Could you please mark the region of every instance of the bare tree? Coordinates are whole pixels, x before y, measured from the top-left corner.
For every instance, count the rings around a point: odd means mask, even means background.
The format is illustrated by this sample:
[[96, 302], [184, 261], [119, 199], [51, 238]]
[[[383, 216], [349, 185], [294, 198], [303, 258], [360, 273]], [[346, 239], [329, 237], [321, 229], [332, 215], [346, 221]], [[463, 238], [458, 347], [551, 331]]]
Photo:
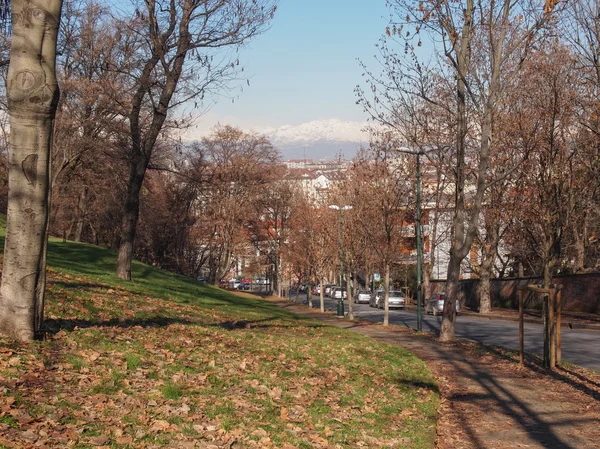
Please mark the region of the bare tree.
[[[478, 230], [480, 213], [486, 189], [493, 125], [497, 102], [503, 86], [502, 78], [511, 74], [506, 72], [507, 61], [524, 56], [535, 35], [554, 8], [556, 2], [548, 2], [543, 12], [539, 6], [523, 1], [468, 0], [454, 1], [444, 0], [428, 3], [409, 0], [388, 0], [393, 18], [381, 48], [383, 76], [369, 78], [374, 98], [371, 102], [362, 94], [362, 103], [373, 118], [402, 132], [400, 117], [406, 112], [401, 106], [411, 103], [410, 97], [417, 96], [434, 108], [437, 116], [447, 120], [446, 145], [453, 157], [454, 211], [452, 225], [452, 239], [447, 274], [447, 294], [440, 337], [443, 342], [454, 339], [455, 309], [461, 263], [468, 253]], [[433, 64], [423, 60], [418, 52], [423, 42], [435, 48]], [[405, 55], [390, 50], [386, 43], [389, 39], [401, 42]], [[397, 102], [398, 97], [409, 100]]]
[[199, 215], [196, 225], [200, 231], [197, 245], [206, 248], [210, 272], [209, 281], [216, 284], [230, 269], [235, 256], [246, 246], [252, 245], [248, 222], [255, 224], [253, 220], [255, 210], [262, 210], [264, 192], [277, 177], [276, 162], [279, 156], [277, 151], [265, 137], [251, 134], [230, 126], [216, 128], [211, 135], [203, 139], [195, 148], [196, 153], [192, 161], [194, 169], [190, 174], [192, 182], [200, 183], [197, 211]]
[[132, 35], [131, 41], [126, 39], [123, 44], [132, 54], [132, 58], [124, 63], [124, 67], [129, 73], [132, 96], [124, 106], [124, 113], [129, 129], [129, 139], [126, 150], [129, 173], [128, 187], [125, 199], [120, 248], [118, 253], [117, 276], [126, 280], [131, 279], [131, 264], [139, 210], [139, 198], [140, 190], [154, 151], [156, 141], [164, 131], [164, 125], [171, 110], [187, 101], [202, 101], [207, 92], [224, 86], [238, 70], [238, 60], [220, 49], [235, 49], [264, 30], [275, 11], [275, 0], [211, 0], [199, 2], [192, 0], [175, 1], [145, 0], [144, 7], [135, 10], [135, 16], [122, 27]]
[[385, 290], [384, 315], [384, 325], [389, 325], [389, 304], [390, 268], [394, 263], [401, 262], [400, 258], [410, 250], [411, 241], [406, 234], [406, 225], [413, 201], [410, 182], [406, 180], [406, 155], [398, 156], [397, 149], [398, 143], [388, 134], [373, 142], [370, 151], [361, 155], [362, 159], [357, 160], [350, 172], [352, 189], [355, 193], [353, 207], [355, 226], [359, 228], [365, 242], [375, 252], [384, 272]]

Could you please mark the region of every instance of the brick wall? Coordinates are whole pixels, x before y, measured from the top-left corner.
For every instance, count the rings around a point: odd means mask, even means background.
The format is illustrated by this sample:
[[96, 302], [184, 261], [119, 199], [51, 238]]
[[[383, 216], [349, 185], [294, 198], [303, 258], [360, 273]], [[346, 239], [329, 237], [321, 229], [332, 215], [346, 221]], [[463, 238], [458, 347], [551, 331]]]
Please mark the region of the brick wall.
[[[554, 276], [553, 283], [563, 285], [562, 296], [563, 310], [592, 313], [600, 313], [600, 273]], [[493, 279], [490, 287], [493, 307], [518, 308], [518, 287], [530, 284], [541, 284], [542, 278], [537, 277]], [[460, 281], [460, 288], [464, 295], [467, 307], [477, 310], [479, 305], [479, 300], [477, 292], [478, 279], [468, 279]], [[541, 302], [531, 293], [526, 300], [526, 308], [541, 307]], [[444, 291], [446, 282], [433, 280], [431, 284], [430, 293], [436, 291]]]

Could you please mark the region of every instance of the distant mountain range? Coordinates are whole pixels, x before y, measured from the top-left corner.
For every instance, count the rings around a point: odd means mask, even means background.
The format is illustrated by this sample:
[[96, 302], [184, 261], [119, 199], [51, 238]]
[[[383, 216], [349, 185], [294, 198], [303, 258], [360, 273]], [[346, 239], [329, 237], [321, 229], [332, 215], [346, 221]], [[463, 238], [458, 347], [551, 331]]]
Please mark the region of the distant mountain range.
[[336, 157], [341, 153], [344, 158], [350, 159], [357, 153], [361, 146], [365, 146], [368, 141], [368, 133], [364, 132], [368, 123], [332, 119], [307, 122], [299, 125], [288, 125], [276, 128], [268, 128], [258, 131], [262, 134], [266, 135], [281, 152], [284, 159], [331, 159]]
[[[297, 159], [311, 159], [316, 160], [337, 158], [341, 154], [344, 159], [352, 159], [362, 146], [366, 146], [369, 140], [368, 133], [364, 131], [368, 126], [368, 122], [361, 122], [333, 119], [325, 120], [317, 120], [297, 125], [287, 125], [279, 127], [270, 127], [253, 130], [258, 133], [267, 136], [270, 140], [281, 152], [284, 160]], [[204, 135], [208, 135], [209, 131], [199, 131], [191, 129], [182, 136], [184, 141], [192, 141], [201, 139]]]

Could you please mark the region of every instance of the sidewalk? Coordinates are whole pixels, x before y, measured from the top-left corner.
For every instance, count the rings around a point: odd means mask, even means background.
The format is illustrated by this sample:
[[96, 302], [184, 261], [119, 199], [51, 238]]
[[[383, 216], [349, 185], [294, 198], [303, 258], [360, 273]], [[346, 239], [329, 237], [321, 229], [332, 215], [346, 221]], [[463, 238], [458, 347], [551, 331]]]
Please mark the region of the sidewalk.
[[267, 299], [295, 313], [310, 317], [328, 325], [347, 329], [375, 339], [402, 346], [424, 360], [437, 379], [442, 401], [439, 409], [436, 449], [502, 449], [525, 448], [585, 449], [600, 448], [600, 375], [574, 367], [558, 368], [552, 372], [546, 372], [530, 359], [527, 367], [521, 367], [507, 354], [495, 348], [484, 349], [473, 343], [459, 342], [443, 344], [430, 334], [418, 334], [409, 329], [392, 326], [387, 327], [360, 320], [351, 321], [276, 297]]

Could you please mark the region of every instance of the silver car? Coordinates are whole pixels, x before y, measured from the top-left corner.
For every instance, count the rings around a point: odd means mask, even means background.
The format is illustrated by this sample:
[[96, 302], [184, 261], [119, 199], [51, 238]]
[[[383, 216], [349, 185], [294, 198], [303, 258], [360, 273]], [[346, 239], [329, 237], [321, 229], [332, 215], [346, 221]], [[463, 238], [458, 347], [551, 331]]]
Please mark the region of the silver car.
[[368, 304], [370, 301], [371, 296], [370, 293], [362, 290], [358, 292], [357, 292], [354, 298], [354, 303], [361, 304], [361, 303]]
[[[425, 308], [427, 314], [431, 314], [435, 316], [443, 313], [446, 294], [443, 292], [434, 292], [426, 303]], [[461, 306], [460, 301], [458, 298], [455, 303], [455, 309], [458, 316], [461, 312]]]
[[385, 294], [384, 290], [375, 290], [371, 295], [371, 297], [369, 303], [370, 307], [374, 307], [377, 308], [379, 307], [379, 303], [383, 301], [384, 295]]
[[347, 293], [346, 289], [342, 289], [341, 287], [333, 287], [331, 291], [331, 298], [336, 299], [346, 299], [347, 297]]
[[[405, 296], [403, 292], [399, 291], [390, 291], [388, 298], [388, 306], [390, 309], [393, 308], [405, 309]], [[385, 308], [385, 299], [383, 294], [381, 299], [378, 304], [379, 308]]]

